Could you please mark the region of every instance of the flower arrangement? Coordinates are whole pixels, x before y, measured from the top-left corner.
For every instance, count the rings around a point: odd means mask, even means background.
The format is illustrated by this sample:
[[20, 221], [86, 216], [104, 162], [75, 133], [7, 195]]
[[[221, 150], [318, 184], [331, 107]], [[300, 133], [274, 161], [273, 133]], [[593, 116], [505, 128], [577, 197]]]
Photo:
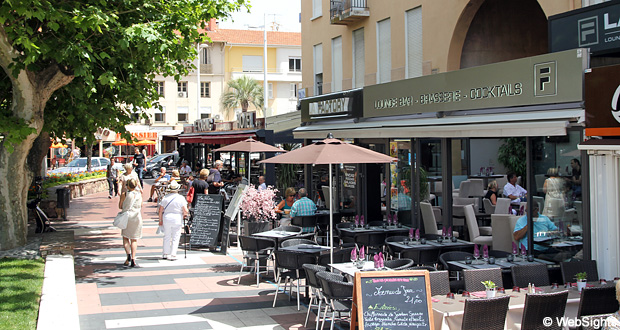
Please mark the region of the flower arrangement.
[[254, 219], [258, 221], [264, 221], [274, 219], [278, 216], [276, 215], [274, 202], [277, 190], [272, 188], [271, 186], [259, 192], [254, 185], [249, 185], [242, 198], [240, 207], [244, 218], [247, 219]]
[[483, 281], [481, 282], [485, 287], [488, 290], [494, 290], [496, 288], [496, 284], [492, 281], [486, 280], [488, 281]]

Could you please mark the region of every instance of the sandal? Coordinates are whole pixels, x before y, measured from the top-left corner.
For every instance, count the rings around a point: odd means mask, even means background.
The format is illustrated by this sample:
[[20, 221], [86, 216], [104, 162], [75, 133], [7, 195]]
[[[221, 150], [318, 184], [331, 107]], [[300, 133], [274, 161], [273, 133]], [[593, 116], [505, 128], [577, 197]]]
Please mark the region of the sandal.
[[127, 258], [125, 262], [124, 261], [124, 266], [129, 266], [131, 259], [132, 261], [131, 254], [127, 254]]

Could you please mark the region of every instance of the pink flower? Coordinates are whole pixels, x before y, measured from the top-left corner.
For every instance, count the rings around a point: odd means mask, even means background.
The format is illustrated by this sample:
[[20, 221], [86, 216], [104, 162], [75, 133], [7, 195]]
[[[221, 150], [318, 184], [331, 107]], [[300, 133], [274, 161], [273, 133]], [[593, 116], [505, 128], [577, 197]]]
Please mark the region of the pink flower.
[[250, 185], [244, 194], [240, 207], [244, 218], [253, 218], [260, 221], [275, 219], [277, 215], [275, 211], [275, 199], [277, 190], [270, 187], [259, 192], [254, 185]]

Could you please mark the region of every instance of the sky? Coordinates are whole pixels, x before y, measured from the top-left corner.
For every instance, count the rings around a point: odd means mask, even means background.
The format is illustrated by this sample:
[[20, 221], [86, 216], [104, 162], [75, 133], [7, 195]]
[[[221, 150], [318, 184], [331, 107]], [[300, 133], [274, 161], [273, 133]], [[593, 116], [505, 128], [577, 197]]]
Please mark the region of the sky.
[[251, 13], [247, 13], [247, 9], [243, 9], [239, 12], [232, 14], [233, 21], [219, 21], [219, 27], [226, 29], [261, 29], [264, 24], [264, 13], [268, 14], [267, 19], [267, 25], [269, 30], [271, 30], [275, 20], [275, 25], [279, 27], [278, 31], [293, 32], [301, 32], [301, 25], [299, 22], [299, 17], [301, 10], [301, 0], [250, 0], [251, 9]]

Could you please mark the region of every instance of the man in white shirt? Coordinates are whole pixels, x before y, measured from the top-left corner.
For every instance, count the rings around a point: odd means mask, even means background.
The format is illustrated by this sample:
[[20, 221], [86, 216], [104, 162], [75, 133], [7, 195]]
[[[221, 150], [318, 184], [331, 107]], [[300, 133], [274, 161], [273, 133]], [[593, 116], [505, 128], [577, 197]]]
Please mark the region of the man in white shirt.
[[188, 165], [188, 164], [187, 160], [183, 160], [182, 163], [182, 165], [179, 170], [179, 174], [182, 176], [187, 176], [191, 174], [191, 169]]
[[265, 183], [265, 179], [264, 176], [259, 176], [258, 181], [259, 182], [258, 191], [261, 191], [267, 189], [267, 187]]
[[518, 178], [515, 173], [508, 173], [507, 176], [507, 182], [503, 189], [503, 195], [511, 199], [511, 204], [519, 205], [523, 198], [523, 202], [527, 194], [527, 190], [526, 190], [519, 185], [517, 183]]

